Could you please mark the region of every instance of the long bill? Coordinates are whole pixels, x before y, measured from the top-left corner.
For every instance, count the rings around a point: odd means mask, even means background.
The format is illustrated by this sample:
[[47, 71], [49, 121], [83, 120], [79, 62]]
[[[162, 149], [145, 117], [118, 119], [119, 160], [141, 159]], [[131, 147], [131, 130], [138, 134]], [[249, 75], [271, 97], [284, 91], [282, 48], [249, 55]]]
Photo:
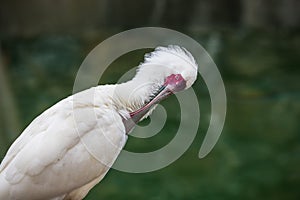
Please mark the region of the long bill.
[[123, 119], [123, 123], [124, 123], [126, 129], [126, 133], [129, 134], [129, 133], [133, 128], [152, 107], [157, 104], [161, 101], [165, 99], [169, 96], [173, 94], [173, 92], [169, 89], [168, 85], [166, 85], [164, 84], [159, 90], [158, 94], [149, 102], [139, 109], [130, 113], [130, 117], [132, 118], [127, 119]]

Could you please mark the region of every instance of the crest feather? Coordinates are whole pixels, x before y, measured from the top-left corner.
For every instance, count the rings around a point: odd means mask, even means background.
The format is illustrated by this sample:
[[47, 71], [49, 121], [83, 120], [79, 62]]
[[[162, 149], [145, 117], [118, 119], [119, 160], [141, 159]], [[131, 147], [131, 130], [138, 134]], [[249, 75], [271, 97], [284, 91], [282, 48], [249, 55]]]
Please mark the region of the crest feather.
[[198, 66], [194, 58], [191, 53], [184, 48], [177, 45], [169, 45], [166, 47], [161, 47], [163, 46], [156, 47], [154, 51], [150, 53], [145, 54], [144, 61], [144, 63], [148, 63], [159, 60], [160, 56], [161, 58], [163, 54], [171, 54], [180, 58], [184, 60], [189, 63], [196, 68]]

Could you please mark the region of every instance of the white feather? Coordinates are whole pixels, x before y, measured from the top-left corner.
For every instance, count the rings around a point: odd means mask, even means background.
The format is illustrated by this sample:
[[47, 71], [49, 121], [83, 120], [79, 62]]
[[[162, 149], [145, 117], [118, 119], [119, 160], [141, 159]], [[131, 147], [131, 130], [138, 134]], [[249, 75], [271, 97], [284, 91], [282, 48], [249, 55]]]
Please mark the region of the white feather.
[[[110, 166], [116, 158], [119, 153], [115, 150], [120, 150], [124, 146], [127, 137], [125, 131], [122, 120], [117, 111], [112, 110], [110, 106], [112, 102], [111, 97], [112, 86], [100, 86], [77, 94], [61, 101], [43, 113], [33, 121], [11, 147], [8, 152], [0, 167], [0, 199], [48, 199], [63, 195], [66, 195], [76, 189], [92, 182], [99, 177], [104, 176]], [[99, 138], [103, 138], [97, 144], [90, 147], [96, 152], [105, 152], [103, 159], [106, 163], [101, 163], [92, 155], [81, 141], [82, 140], [89, 144]], [[110, 140], [119, 147], [116, 149], [110, 148], [103, 132], [109, 130]], [[74, 120], [74, 108], [79, 116], [76, 122]], [[87, 117], [91, 111], [96, 114], [96, 118]], [[8, 196], [3, 196], [2, 190], [8, 190]], [[96, 101], [92, 102], [94, 96]], [[100, 127], [105, 127], [104, 131]], [[109, 114], [108, 118], [104, 117]], [[80, 134], [76, 133], [80, 130]]]

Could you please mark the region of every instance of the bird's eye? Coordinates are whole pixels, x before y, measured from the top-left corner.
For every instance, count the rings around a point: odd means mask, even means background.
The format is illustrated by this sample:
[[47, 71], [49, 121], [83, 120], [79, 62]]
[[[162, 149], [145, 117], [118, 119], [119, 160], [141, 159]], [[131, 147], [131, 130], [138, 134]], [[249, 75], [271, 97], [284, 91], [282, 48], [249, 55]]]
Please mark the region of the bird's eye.
[[180, 80], [178, 79], [180, 78], [178, 74], [176, 74], [175, 77], [176, 80]]

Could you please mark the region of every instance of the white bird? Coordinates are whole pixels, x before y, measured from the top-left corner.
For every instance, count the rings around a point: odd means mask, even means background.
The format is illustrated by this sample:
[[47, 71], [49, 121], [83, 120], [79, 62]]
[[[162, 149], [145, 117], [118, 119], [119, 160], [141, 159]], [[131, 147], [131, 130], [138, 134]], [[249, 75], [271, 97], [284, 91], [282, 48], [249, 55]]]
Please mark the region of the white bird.
[[151, 53], [145, 55], [144, 62], [139, 65], [137, 73], [133, 79], [124, 83], [113, 85], [102, 85], [88, 89], [68, 97], [55, 104], [36, 118], [29, 125], [10, 147], [0, 166], [0, 200], [28, 200], [53, 199], [57, 200], [68, 199], [76, 200], [83, 199], [92, 187], [99, 183], [114, 162], [127, 140], [127, 136], [134, 127], [136, 123], [148, 116], [159, 102], [174, 93], [191, 87], [197, 76], [197, 63], [191, 54], [184, 48], [177, 46], [170, 46], [166, 47], [158, 47]]

